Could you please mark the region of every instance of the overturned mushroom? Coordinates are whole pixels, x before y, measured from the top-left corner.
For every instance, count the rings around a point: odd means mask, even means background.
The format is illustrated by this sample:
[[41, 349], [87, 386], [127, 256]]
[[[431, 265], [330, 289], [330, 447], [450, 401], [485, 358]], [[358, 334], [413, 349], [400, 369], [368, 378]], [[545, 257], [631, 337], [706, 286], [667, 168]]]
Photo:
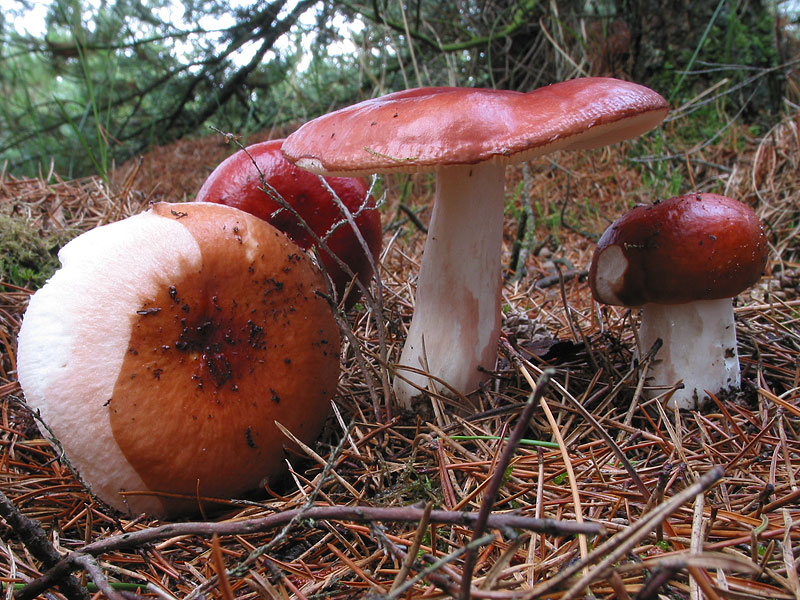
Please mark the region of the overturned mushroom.
[[63, 266], [31, 299], [18, 336], [18, 377], [29, 405], [38, 412], [83, 480], [98, 497], [122, 512], [169, 516], [196, 511], [203, 497], [232, 497], [259, 487], [262, 480], [279, 476], [285, 470], [283, 446], [288, 442], [275, 426], [276, 420], [306, 443], [316, 438], [325, 420], [338, 377], [339, 332], [328, 305], [316, 292], [325, 288], [321, 274], [305, 254], [283, 234], [264, 221], [231, 207], [204, 203], [157, 204], [145, 213], [86, 232], [65, 246], [59, 255]]
[[732, 298], [755, 283], [761, 277], [767, 258], [767, 243], [761, 224], [750, 207], [727, 197], [712, 194], [696, 193], [670, 199], [647, 206], [638, 206], [615, 221], [599, 240], [590, 268], [590, 284], [595, 298], [602, 303], [643, 308], [639, 339], [645, 352], [659, 339], [663, 342], [649, 371], [651, 386], [670, 387], [682, 380], [684, 386], [672, 394], [668, 405], [683, 408], [697, 408], [709, 398], [705, 392], [716, 393], [741, 386]]
[[448, 88], [421, 88], [394, 93], [330, 113], [305, 124], [285, 140], [282, 151], [288, 159], [313, 172], [330, 175], [362, 175], [387, 172], [435, 171], [437, 175], [436, 197], [418, 282], [415, 310], [394, 382], [396, 397], [406, 406], [429, 385], [429, 373], [447, 385], [432, 384], [438, 391], [467, 393], [475, 388], [495, 363], [500, 325], [500, 272], [504, 195], [504, 166], [559, 150], [593, 148], [636, 136], [658, 125], [668, 110], [663, 97], [643, 86], [607, 78], [586, 78], [555, 84], [526, 93], [488, 89]]
[[[233, 154], [217, 166], [202, 186], [194, 200], [225, 204], [251, 213], [271, 223], [305, 250], [315, 246], [315, 240], [294, 214], [282, 207], [270, 194], [275, 191], [293, 208], [311, 230], [325, 242], [325, 248], [319, 249], [321, 259], [340, 299], [345, 295], [351, 276], [330, 253], [341, 260], [365, 286], [369, 284], [372, 273], [372, 263], [377, 263], [381, 247], [381, 233], [380, 215], [364, 179], [351, 177], [328, 177], [325, 182], [354, 216], [354, 221], [372, 256], [372, 261], [363, 248], [357, 234], [346, 220], [330, 191], [317, 176], [295, 166], [283, 158], [280, 149], [283, 140], [279, 139], [254, 144]], [[348, 308], [358, 299], [357, 289], [350, 292], [346, 299]], [[271, 187], [271, 191], [264, 189], [264, 184]]]

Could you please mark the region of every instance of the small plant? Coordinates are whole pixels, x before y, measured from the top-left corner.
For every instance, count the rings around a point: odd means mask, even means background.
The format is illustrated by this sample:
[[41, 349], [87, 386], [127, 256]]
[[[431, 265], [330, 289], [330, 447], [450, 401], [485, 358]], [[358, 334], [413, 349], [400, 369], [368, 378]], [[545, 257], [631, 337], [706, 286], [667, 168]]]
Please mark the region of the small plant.
[[61, 230], [46, 232], [39, 231], [31, 222], [23, 218], [0, 213], [0, 282], [35, 290], [43, 285], [46, 281], [60, 267], [57, 253], [60, 248], [80, 232], [73, 230]]

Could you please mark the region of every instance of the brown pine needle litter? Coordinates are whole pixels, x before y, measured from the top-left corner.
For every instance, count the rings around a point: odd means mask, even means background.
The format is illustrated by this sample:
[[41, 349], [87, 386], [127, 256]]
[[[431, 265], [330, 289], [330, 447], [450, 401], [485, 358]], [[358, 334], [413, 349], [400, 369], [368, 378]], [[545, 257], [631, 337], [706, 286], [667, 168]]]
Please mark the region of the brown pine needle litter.
[[[0, 281], [0, 575], [3, 597], [108, 598], [445, 598], [729, 598], [800, 599], [800, 211], [800, 113], [793, 112], [757, 140], [733, 126], [715, 143], [661, 165], [670, 181], [685, 182], [674, 193], [687, 193], [692, 180], [700, 190], [721, 193], [751, 204], [766, 224], [771, 247], [768, 269], [760, 283], [735, 301], [744, 386], [740, 393], [716, 395], [704, 410], [673, 415], [642, 396], [646, 363], [633, 363], [637, 312], [594, 304], [584, 277], [597, 238], [613, 219], [636, 202], [654, 200], [648, 189], [669, 189], [669, 181], [654, 185], [652, 160], [631, 161], [632, 143], [588, 153], [564, 154], [508, 171], [503, 332], [496, 369], [484, 387], [467, 399], [430, 398], [412, 414], [386, 414], [386, 370], [399, 354], [413, 308], [413, 294], [430, 208], [427, 178], [383, 180], [382, 306], [369, 297], [340, 323], [344, 328], [341, 378], [333, 412], [322, 438], [302, 455], [291, 455], [292, 476], [248, 498], [206, 504], [203, 521], [171, 523], [119, 517], [90, 497], [38, 431], [15, 379], [15, 339], [30, 290], [20, 282]], [[0, 212], [42, 234], [62, 230], [78, 232], [140, 212], [153, 200], [186, 200], [231, 148], [214, 138], [181, 142], [120, 167], [107, 187], [97, 177], [63, 182], [53, 172], [31, 180], [0, 172]], [[541, 393], [526, 428], [516, 426], [542, 372], [553, 378]], [[526, 202], [532, 206], [526, 232], [519, 229]]]

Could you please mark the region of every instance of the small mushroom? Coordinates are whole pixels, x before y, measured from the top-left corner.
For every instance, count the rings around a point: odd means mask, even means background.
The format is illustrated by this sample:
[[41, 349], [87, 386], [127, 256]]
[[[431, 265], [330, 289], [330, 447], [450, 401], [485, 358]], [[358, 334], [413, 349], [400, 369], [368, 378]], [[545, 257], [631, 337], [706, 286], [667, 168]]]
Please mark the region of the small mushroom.
[[[767, 243], [761, 224], [750, 207], [727, 197], [705, 193], [694, 193], [635, 208], [614, 222], [603, 234], [593, 255], [589, 279], [594, 297], [601, 303], [642, 308], [639, 337], [642, 351], [647, 352], [659, 338], [663, 342], [649, 371], [652, 387], [668, 388], [682, 380], [684, 388], [674, 391], [667, 404], [672, 407], [699, 408], [708, 398], [707, 394], [741, 387], [732, 298], [755, 283], [763, 272], [767, 257]], [[648, 392], [652, 396], [661, 393], [662, 389]]]
[[[372, 263], [377, 263], [381, 248], [382, 236], [379, 211], [364, 179], [351, 177], [328, 177], [326, 182], [354, 217], [354, 221], [372, 256], [372, 262], [365, 252], [356, 234], [329, 191], [317, 176], [295, 166], [283, 158], [280, 149], [283, 140], [279, 139], [254, 144], [233, 154], [218, 165], [205, 181], [194, 200], [225, 204], [246, 211], [267, 221], [286, 234], [304, 250], [315, 246], [315, 240], [294, 214], [282, 207], [264, 188], [264, 182], [281, 196], [297, 213], [318, 237], [324, 238], [326, 249], [320, 249], [320, 258], [341, 300], [351, 282], [351, 275], [341, 267], [331, 253], [339, 258], [359, 279], [364, 285], [369, 285], [373, 270]], [[355, 286], [346, 298], [346, 307], [351, 307], [360, 296]]]
[[273, 226], [249, 214], [227, 206], [205, 203], [154, 204], [147, 212], [88, 231], [67, 244], [58, 254], [63, 266], [30, 300], [18, 338], [17, 374], [28, 404], [42, 416], [45, 437], [53, 436], [91, 491], [111, 506], [126, 513], [174, 516], [197, 511], [203, 497], [233, 497], [258, 488], [263, 480], [279, 477], [285, 469], [284, 445], [290, 445], [275, 425], [276, 420], [307, 444], [319, 434], [337, 386], [339, 367], [339, 332], [329, 307], [316, 292], [325, 288], [322, 274], [304, 252]]
[[[501, 262], [505, 166], [559, 150], [593, 148], [636, 136], [656, 126], [666, 116], [667, 104], [660, 95], [643, 86], [607, 78], [585, 78], [558, 83], [526, 93], [489, 89], [449, 88], [421, 88], [394, 93], [330, 113], [303, 125], [286, 139], [281, 150], [290, 161], [313, 172], [330, 175], [365, 175], [370, 173], [436, 171], [436, 197], [417, 286], [415, 309], [394, 382], [395, 395], [405, 407], [430, 384], [441, 392], [469, 393], [494, 369], [500, 326]], [[446, 385], [429, 381], [428, 373]]]

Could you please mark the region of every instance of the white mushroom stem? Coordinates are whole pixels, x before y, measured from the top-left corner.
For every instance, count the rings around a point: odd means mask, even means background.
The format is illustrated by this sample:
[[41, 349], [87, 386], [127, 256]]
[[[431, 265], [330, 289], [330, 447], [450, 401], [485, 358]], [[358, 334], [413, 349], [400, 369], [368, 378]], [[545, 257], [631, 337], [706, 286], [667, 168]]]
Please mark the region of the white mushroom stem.
[[[649, 386], [670, 387], [683, 380], [683, 389], [676, 390], [669, 401], [668, 406], [689, 409], [699, 408], [708, 398], [706, 391], [714, 394], [731, 388], [738, 389], [740, 385], [740, 375], [732, 300], [727, 298], [712, 300], [706, 300], [677, 305], [647, 304], [643, 306], [640, 339], [642, 352], [647, 352], [659, 337], [664, 342], [648, 372], [648, 382]], [[665, 389], [651, 391], [650, 396], [662, 394]]]
[[[395, 395], [402, 405], [410, 407], [412, 399], [432, 384], [436, 390], [449, 395], [448, 386], [459, 393], [469, 393], [487, 376], [479, 368], [494, 369], [500, 325], [501, 258], [504, 198], [504, 166], [495, 161], [475, 165], [441, 167], [438, 172], [434, 207], [418, 280], [414, 313], [394, 382]], [[426, 375], [403, 368], [404, 366], [423, 371], [445, 382], [447, 386], [441, 385]]]

